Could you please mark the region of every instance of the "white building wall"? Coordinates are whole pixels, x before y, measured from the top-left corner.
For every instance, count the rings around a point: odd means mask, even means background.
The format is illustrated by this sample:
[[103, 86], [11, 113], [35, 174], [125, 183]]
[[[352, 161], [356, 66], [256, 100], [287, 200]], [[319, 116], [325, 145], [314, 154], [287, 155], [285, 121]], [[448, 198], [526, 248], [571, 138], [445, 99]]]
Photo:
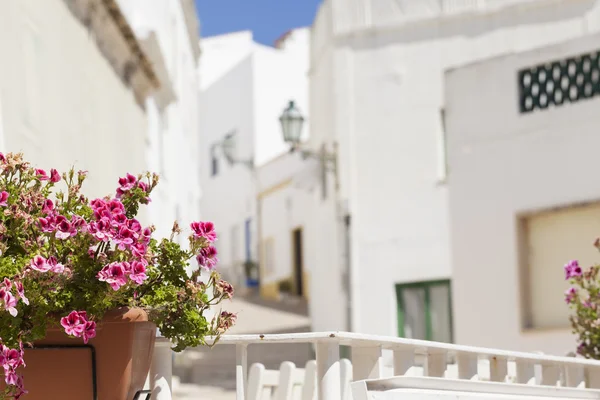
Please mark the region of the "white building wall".
[[0, 67], [0, 94], [2, 109], [3, 152], [24, 152], [26, 159], [43, 169], [55, 168], [62, 172], [74, 165], [76, 169], [89, 170], [89, 179], [83, 191], [90, 197], [113, 195], [118, 185], [117, 178], [128, 172], [137, 173], [146, 170], [145, 155], [146, 115], [136, 101], [131, 88], [127, 87], [99, 49], [94, 36], [71, 12], [64, 1], [39, 2], [32, 0], [0, 3], [0, 25], [3, 33], [0, 37], [0, 53], [5, 61]]
[[[305, 177], [298, 171], [303, 171], [306, 167], [306, 161], [297, 153], [285, 153], [262, 166], [258, 171], [258, 177], [261, 191], [258, 195], [261, 206], [262, 235], [263, 266], [261, 280], [261, 285], [266, 286], [274, 285], [283, 280], [291, 279], [295, 283], [296, 277], [294, 266], [293, 233], [295, 229], [302, 229], [302, 277], [303, 293], [309, 298], [311, 290], [311, 282], [316, 279], [321, 279], [320, 274], [311, 268], [315, 256], [314, 227], [308, 223], [312, 219], [315, 203], [315, 186], [314, 181], [316, 177], [308, 172]], [[268, 241], [271, 247], [272, 271], [264, 261], [267, 257], [265, 245]]]
[[[443, 161], [439, 151], [442, 144], [443, 71], [454, 66], [504, 53], [526, 49], [582, 35], [598, 26], [589, 22], [599, 14], [596, 1], [533, 1], [521, 3], [479, 2], [484, 8], [465, 8], [460, 14], [435, 5], [450, 2], [403, 2], [403, 7], [389, 8], [390, 12], [381, 12], [383, 4], [364, 0], [354, 2], [355, 9], [331, 0], [323, 4], [312, 29], [311, 77], [311, 145], [316, 148], [322, 143], [339, 142], [340, 193], [324, 202], [330, 216], [342, 214], [346, 205], [352, 216], [352, 329], [360, 332], [391, 335], [397, 335], [396, 306], [394, 287], [396, 283], [447, 278], [451, 276], [447, 206], [447, 189], [440, 174]], [[313, 326], [317, 330], [346, 328], [343, 319], [337, 327], [327, 316], [337, 314], [345, 296], [344, 291], [328, 290], [325, 286], [312, 297]], [[346, 268], [342, 260], [341, 239], [338, 235], [338, 253], [320, 252], [315, 269], [328, 271], [327, 279], [336, 279]], [[340, 228], [339, 217], [335, 225], [319, 231], [317, 242], [331, 244], [331, 231]], [[364, 16], [361, 23], [356, 15]]]
[[[234, 268], [239, 272], [242, 260], [232, 260], [232, 249], [235, 245], [231, 241], [231, 232], [237, 225], [243, 234], [245, 221], [254, 215], [255, 203], [254, 172], [242, 165], [228, 165], [220, 148], [216, 149], [218, 168], [216, 176], [211, 176], [212, 164], [211, 147], [220, 142], [227, 133], [236, 132], [238, 146], [237, 157], [246, 160], [252, 157], [254, 116], [252, 100], [253, 96], [253, 65], [251, 57], [247, 57], [220, 79], [201, 92], [200, 100], [202, 143], [200, 157], [202, 163], [201, 178], [204, 194], [202, 198], [202, 215], [215, 222], [218, 235], [217, 247], [219, 251], [220, 268], [224, 270]], [[239, 247], [244, 244], [238, 242]]]
[[[517, 70], [591, 51], [598, 51], [598, 34], [538, 50], [496, 58], [453, 70], [446, 74], [447, 128], [449, 163], [449, 188], [453, 273], [453, 299], [456, 340], [463, 344], [490, 346], [527, 351], [537, 350], [562, 355], [576, 348], [569, 328], [537, 330], [525, 329], [521, 321], [525, 312], [520, 292], [523, 282], [520, 261], [518, 217], [535, 212], [599, 200], [600, 192], [595, 184], [596, 150], [600, 144], [597, 133], [600, 117], [597, 111], [600, 101], [598, 97], [524, 114], [519, 114]], [[561, 226], [555, 225], [549, 232], [560, 235], [578, 237], [574, 248], [567, 239], [558, 246], [573, 249], [569, 259], [586, 258], [593, 250], [593, 237], [581, 237], [577, 225], [568, 232], [560, 232]], [[555, 259], [553, 264], [545, 266], [547, 275], [533, 278], [541, 281], [564, 275], [561, 266], [569, 260]], [[549, 303], [557, 304], [557, 313], [566, 316], [562, 290], [549, 290], [545, 295]], [[557, 249], [547, 248], [534, 250], [555, 253]], [[589, 250], [589, 254], [580, 252], [581, 245]]]
[[[308, 29], [298, 29], [291, 32], [282, 48], [274, 48], [254, 43], [250, 32], [240, 32], [203, 39], [203, 56], [199, 68], [201, 80], [200, 102], [202, 142], [201, 147], [203, 196], [202, 201], [202, 213], [215, 222], [219, 235], [218, 247], [222, 269], [232, 268], [238, 271], [232, 275], [239, 276], [246, 256], [245, 241], [245, 222], [251, 220], [251, 261], [258, 262], [258, 235], [256, 195], [266, 187], [257, 184], [259, 168], [288, 150], [288, 146], [284, 144], [279, 121], [279, 117], [289, 100], [296, 100], [299, 107], [308, 118], [306, 71], [308, 67]], [[235, 159], [242, 161], [253, 161], [255, 168], [251, 169], [242, 164], [228, 165], [220, 148], [216, 151], [219, 167], [217, 176], [211, 177], [211, 146], [219, 143], [226, 135], [235, 131], [236, 142]], [[241, 255], [243, 259], [235, 259], [236, 255]]]
[[[197, 32], [190, 32], [195, 26], [189, 26], [185, 13], [196, 11], [186, 9], [187, 0], [120, 0], [126, 16], [132, 25], [135, 32], [141, 36], [151, 32], [155, 34], [166, 73], [164, 85], [168, 85], [173, 93], [173, 99], [167, 104], [163, 104], [156, 98], [150, 99], [147, 104], [149, 121], [148, 144], [148, 169], [159, 174], [161, 179], [155, 193], [151, 206], [152, 218], [157, 227], [159, 236], [169, 236], [174, 221], [178, 220], [187, 229], [190, 222], [200, 218], [200, 178], [201, 160], [198, 154], [200, 149], [199, 138], [199, 108], [197, 87], [199, 83], [196, 57], [199, 37]], [[187, 242], [184, 234], [181, 238], [183, 245]]]

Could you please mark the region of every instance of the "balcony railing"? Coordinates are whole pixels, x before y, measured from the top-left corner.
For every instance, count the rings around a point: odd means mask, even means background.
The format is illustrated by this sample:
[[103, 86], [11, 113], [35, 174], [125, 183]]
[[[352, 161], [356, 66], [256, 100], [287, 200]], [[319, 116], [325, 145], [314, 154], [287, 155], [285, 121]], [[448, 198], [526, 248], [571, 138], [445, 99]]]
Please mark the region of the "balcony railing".
[[[428, 390], [453, 387], [459, 390], [469, 387], [467, 391], [496, 392], [506, 389], [511, 394], [520, 393], [524, 396], [574, 398], [600, 398], [600, 391], [590, 390], [600, 388], [600, 362], [572, 357], [562, 357], [540, 354], [499, 350], [417, 340], [341, 332], [270, 334], [262, 335], [226, 335], [221, 338], [216, 346], [231, 345], [236, 346], [236, 400], [254, 400], [247, 397], [249, 384], [248, 347], [275, 344], [313, 344], [316, 354], [316, 365], [307, 364], [305, 374], [312, 367], [316, 384], [315, 397], [319, 400], [348, 400], [352, 397], [345, 383], [363, 381], [365, 390], [371, 387], [378, 391], [384, 388], [405, 388], [409, 383]], [[162, 391], [153, 395], [156, 400], [171, 400], [170, 386], [171, 354], [162, 350], [155, 352], [154, 368], [154, 389]], [[394, 355], [389, 375], [397, 378], [384, 380], [384, 353], [387, 349]], [[351, 368], [345, 368], [350, 362], [340, 359], [340, 346], [351, 347]], [[284, 363], [280, 372], [289, 374], [298, 383], [298, 375], [288, 363]], [[353, 390], [360, 386], [354, 383]], [[492, 389], [486, 389], [489, 383]]]

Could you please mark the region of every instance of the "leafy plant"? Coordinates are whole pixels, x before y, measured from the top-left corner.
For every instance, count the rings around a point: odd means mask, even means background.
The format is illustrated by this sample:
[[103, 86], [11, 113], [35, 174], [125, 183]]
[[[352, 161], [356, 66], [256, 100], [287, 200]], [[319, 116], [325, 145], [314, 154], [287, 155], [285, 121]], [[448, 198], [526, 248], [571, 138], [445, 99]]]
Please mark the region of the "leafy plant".
[[[564, 266], [565, 276], [572, 286], [565, 293], [565, 301], [574, 313], [570, 317], [573, 333], [577, 335], [579, 344], [577, 348], [577, 353], [585, 358], [600, 359], [600, 283], [598, 276], [600, 265], [595, 265], [590, 267], [584, 271], [580, 266], [577, 260], [572, 260]], [[600, 240], [596, 240], [595, 246], [600, 249]]]
[[[61, 325], [67, 335], [80, 338], [86, 342], [96, 336], [96, 326], [106, 311], [122, 307], [142, 307], [164, 335], [172, 341], [175, 352], [190, 346], [205, 345], [205, 336], [212, 335], [218, 337], [234, 324], [236, 315], [223, 311], [209, 322], [204, 315], [208, 309], [233, 296], [233, 288], [213, 270], [217, 262], [217, 253], [213, 244], [217, 237], [212, 222], [192, 222], [188, 249], [183, 249], [173, 239], [182, 232], [177, 223], [173, 226], [171, 238], [153, 239], [153, 227], [143, 227], [136, 218], [140, 206], [150, 203], [149, 195], [158, 183], [158, 177], [148, 173], [136, 176], [130, 174], [120, 179], [115, 196], [89, 201], [80, 191], [88, 173], [71, 170], [61, 176], [54, 168], [47, 174], [44, 170], [32, 168], [21, 154], [0, 154], [0, 360], [7, 386], [4, 392], [5, 397], [18, 398], [26, 393], [18, 369], [25, 366], [22, 349], [45, 336], [47, 328]], [[189, 277], [186, 268], [195, 257], [197, 267]], [[200, 280], [202, 268], [208, 272], [208, 280]]]

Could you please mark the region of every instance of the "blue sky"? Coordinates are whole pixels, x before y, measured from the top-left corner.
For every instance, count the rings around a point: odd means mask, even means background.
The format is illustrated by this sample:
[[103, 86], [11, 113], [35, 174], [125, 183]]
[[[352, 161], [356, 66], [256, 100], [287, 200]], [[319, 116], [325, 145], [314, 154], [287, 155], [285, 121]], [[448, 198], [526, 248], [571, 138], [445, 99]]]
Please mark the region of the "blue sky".
[[256, 41], [271, 46], [277, 38], [290, 29], [311, 25], [318, 6], [322, 0], [195, 0], [201, 23], [201, 33], [203, 37], [211, 36], [241, 30], [252, 30]]

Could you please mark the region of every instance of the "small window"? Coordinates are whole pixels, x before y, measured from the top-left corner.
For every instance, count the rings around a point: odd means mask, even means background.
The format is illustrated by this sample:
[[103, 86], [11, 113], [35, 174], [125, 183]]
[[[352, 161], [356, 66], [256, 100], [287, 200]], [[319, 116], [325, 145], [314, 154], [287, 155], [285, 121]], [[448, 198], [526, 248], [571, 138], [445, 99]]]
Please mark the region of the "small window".
[[600, 202], [555, 209], [521, 217], [519, 222], [521, 275], [522, 325], [523, 329], [569, 329], [569, 308], [564, 302], [563, 292], [570, 286], [565, 278], [562, 266], [572, 259], [577, 259], [581, 265], [585, 266], [597, 264], [597, 249], [591, 245], [591, 239], [597, 237], [600, 227]]
[[452, 343], [452, 325], [450, 281], [441, 281], [425, 282], [396, 285], [396, 291], [398, 310], [398, 326], [399, 336], [409, 338]]

